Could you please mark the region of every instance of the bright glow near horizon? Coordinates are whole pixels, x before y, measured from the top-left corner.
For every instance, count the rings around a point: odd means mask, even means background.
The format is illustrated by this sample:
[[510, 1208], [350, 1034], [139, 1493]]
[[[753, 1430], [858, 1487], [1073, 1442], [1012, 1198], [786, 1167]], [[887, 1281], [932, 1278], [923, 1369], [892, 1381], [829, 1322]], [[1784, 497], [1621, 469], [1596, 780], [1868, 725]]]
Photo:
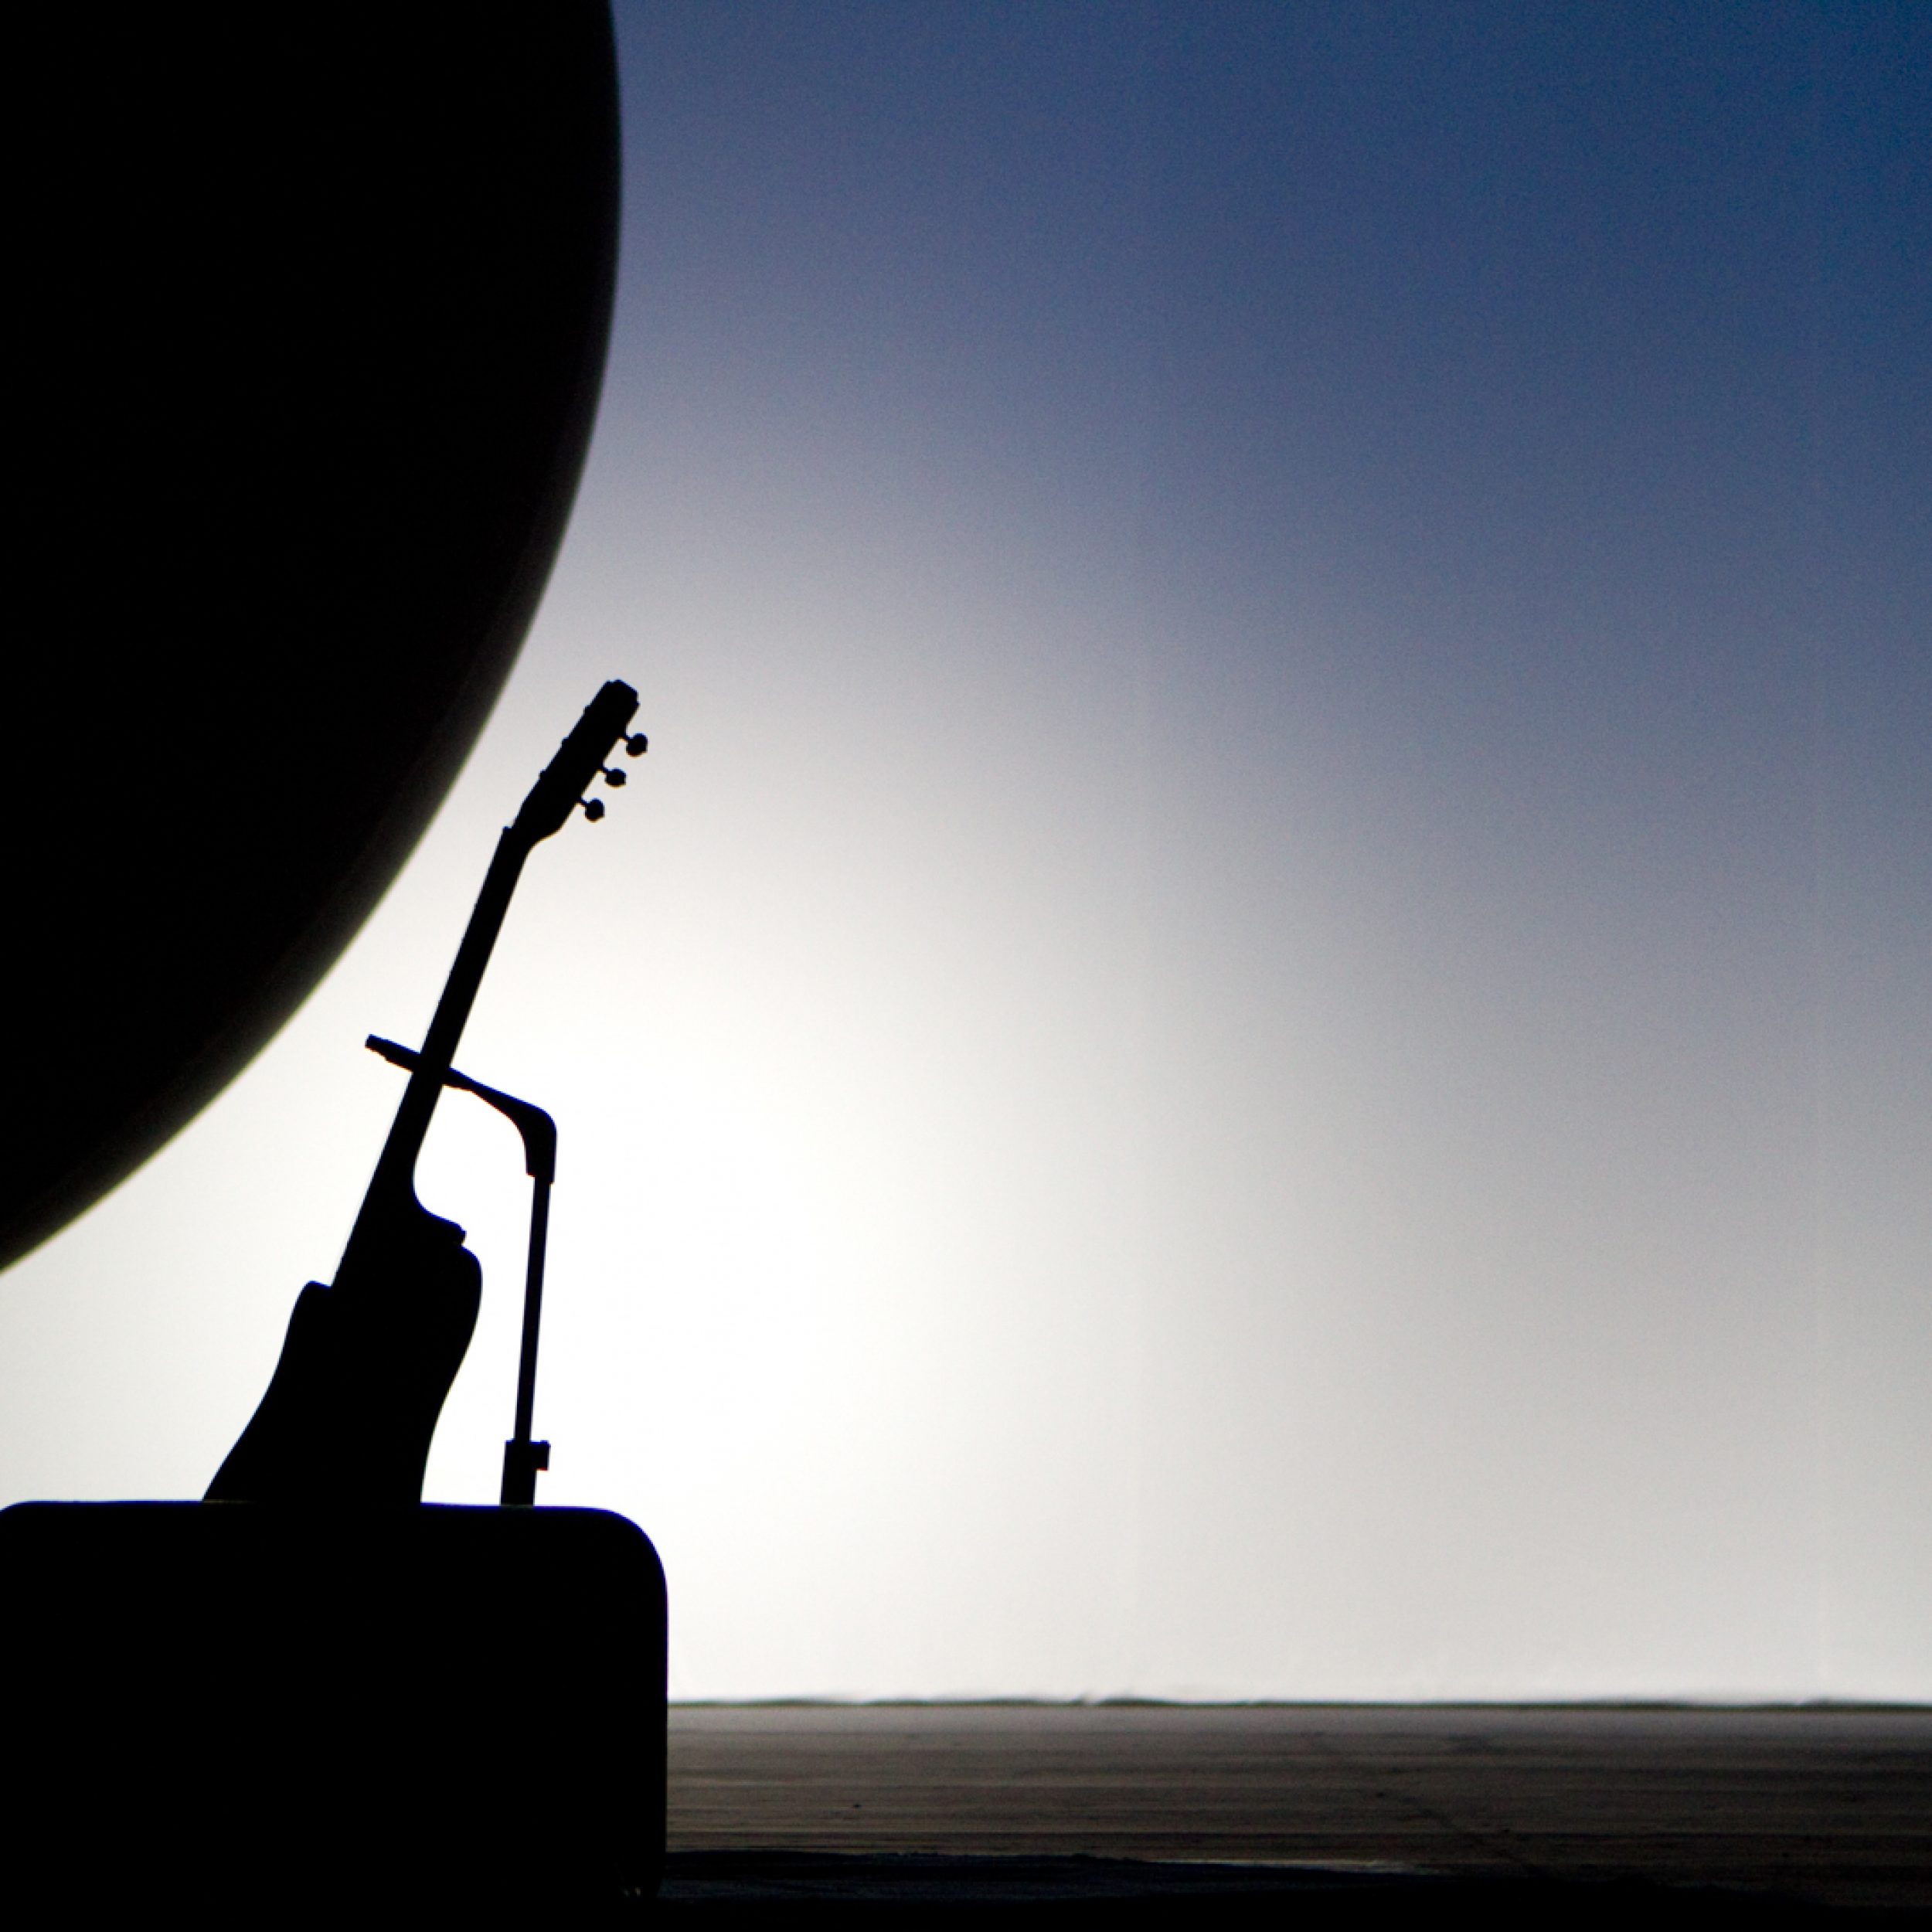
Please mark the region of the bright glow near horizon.
[[[1910, 127], [1913, 64], [1827, 25], [1795, 52], [1713, 25], [1693, 48], [1475, 9], [1459, 67], [1420, 9], [1328, 35], [1233, 5], [1191, 39], [1178, 11], [981, 10], [621, 9], [630, 156], [624, 285], [603, 417], [565, 555], [500, 711], [422, 849], [331, 979], [235, 1087], [114, 1197], [0, 1282], [0, 1486], [12, 1498], [198, 1494], [263, 1388], [301, 1282], [330, 1274], [400, 1088], [362, 1036], [420, 1034], [501, 824], [602, 678], [635, 682], [653, 748], [599, 828], [575, 823], [532, 859], [459, 1063], [552, 1108], [562, 1131], [537, 1426], [556, 1446], [541, 1499], [622, 1509], [658, 1541], [672, 1581], [674, 1695], [1932, 1697], [1932, 961], [1926, 940], [1924, 435], [1903, 399], [1925, 338], [1887, 250], [1925, 223], [1925, 189], [1871, 188], [1854, 125]], [[490, 1501], [509, 1420], [526, 1189], [510, 1130], [452, 1097], [418, 1172], [424, 1202], [464, 1223], [486, 1268], [484, 1321], [437, 1439], [430, 1496]], [[1789, 56], [1825, 104], [1780, 201], [1778, 62]], [[1549, 114], [1568, 85], [1611, 101], [1607, 123]], [[1620, 172], [1641, 138], [1662, 188]]]

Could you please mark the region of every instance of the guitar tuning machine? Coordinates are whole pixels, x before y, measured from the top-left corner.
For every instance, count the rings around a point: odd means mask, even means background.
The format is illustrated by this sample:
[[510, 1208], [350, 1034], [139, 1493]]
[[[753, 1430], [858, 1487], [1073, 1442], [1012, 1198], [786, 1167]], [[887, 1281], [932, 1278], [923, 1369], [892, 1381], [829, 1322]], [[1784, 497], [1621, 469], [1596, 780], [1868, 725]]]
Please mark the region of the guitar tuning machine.
[[[648, 749], [648, 739], [642, 732], [628, 735], [621, 740], [626, 755], [632, 758], [642, 755]], [[594, 823], [604, 817], [607, 808], [600, 798], [593, 798], [578, 800], [587, 820]], [[602, 767], [600, 774], [607, 785], [613, 788], [622, 787], [627, 781], [627, 774], [622, 769], [613, 767]]]

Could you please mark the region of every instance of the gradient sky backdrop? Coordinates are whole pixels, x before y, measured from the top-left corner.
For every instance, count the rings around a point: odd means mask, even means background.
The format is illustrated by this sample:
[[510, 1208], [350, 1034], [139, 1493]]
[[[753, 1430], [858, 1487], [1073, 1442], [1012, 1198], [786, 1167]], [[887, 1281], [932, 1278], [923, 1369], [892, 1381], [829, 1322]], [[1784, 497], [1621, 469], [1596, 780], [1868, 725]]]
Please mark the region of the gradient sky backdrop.
[[[1928, 819], [1932, 12], [1910, 5], [618, 5], [628, 140], [624, 257], [604, 407], [565, 553], [510, 691], [432, 833], [350, 954], [251, 1071], [141, 1174], [0, 1283], [0, 1495], [197, 1495], [254, 1405], [302, 1281], [330, 1275], [400, 1088], [362, 1035], [420, 1036], [498, 828], [600, 679], [635, 682], [654, 749], [600, 828], [576, 825], [532, 861], [459, 1063], [554, 1111], [562, 1134], [538, 1428], [557, 1444], [544, 1499], [622, 1509], [658, 1539], [672, 1580], [675, 1694], [1932, 1697], [1932, 819]], [[468, 1227], [486, 1268], [485, 1321], [437, 1441], [430, 1495], [490, 1501], [510, 1416], [526, 1185], [510, 1129], [457, 1098], [440, 1110], [419, 1191]]]

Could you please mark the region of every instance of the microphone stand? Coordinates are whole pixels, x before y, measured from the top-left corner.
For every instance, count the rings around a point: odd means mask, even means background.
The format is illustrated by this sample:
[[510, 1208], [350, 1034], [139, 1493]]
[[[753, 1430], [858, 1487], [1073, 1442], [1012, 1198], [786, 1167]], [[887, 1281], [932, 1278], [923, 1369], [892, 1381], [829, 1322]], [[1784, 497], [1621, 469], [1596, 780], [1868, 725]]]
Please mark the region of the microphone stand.
[[[527, 1172], [533, 1182], [513, 1438], [505, 1442], [499, 1502], [509, 1506], [533, 1506], [537, 1473], [548, 1468], [550, 1443], [531, 1438], [550, 1194], [555, 1172], [557, 1136], [554, 1120], [543, 1108], [483, 1084], [451, 1068], [443, 1075], [442, 1085], [471, 1094], [495, 1109], [517, 1127], [524, 1147]], [[372, 1035], [365, 1042], [368, 1048], [398, 1066], [413, 1070], [419, 1055], [398, 1043]]]

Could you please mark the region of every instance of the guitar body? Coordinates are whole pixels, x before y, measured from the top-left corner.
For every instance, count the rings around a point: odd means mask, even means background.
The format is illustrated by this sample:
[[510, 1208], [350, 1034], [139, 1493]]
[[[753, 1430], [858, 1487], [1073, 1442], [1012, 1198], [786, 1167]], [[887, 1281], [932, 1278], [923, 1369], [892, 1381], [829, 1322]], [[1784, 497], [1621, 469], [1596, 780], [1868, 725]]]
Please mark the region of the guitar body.
[[480, 1302], [481, 1268], [457, 1226], [431, 1215], [410, 1199], [386, 1210], [331, 1288], [311, 1281], [299, 1295], [272, 1381], [206, 1494], [209, 1501], [383, 1503], [417, 1502], [434, 1429], [472, 1335]]

